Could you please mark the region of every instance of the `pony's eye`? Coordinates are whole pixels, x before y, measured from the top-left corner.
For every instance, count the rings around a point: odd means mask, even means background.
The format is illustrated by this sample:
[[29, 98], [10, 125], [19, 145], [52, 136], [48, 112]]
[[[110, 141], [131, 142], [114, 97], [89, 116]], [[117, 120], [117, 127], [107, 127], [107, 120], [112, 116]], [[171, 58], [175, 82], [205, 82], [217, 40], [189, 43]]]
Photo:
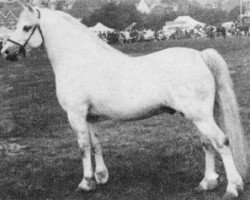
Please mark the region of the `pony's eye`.
[[26, 33], [27, 32], [33, 27], [31, 26], [24, 26], [23, 29]]

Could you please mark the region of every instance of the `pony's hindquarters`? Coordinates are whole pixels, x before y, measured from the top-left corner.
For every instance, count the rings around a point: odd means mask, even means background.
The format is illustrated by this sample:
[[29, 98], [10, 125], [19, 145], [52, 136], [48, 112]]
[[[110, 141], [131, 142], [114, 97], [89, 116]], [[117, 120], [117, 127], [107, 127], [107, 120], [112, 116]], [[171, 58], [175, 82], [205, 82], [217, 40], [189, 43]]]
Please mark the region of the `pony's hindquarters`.
[[221, 129], [229, 138], [230, 146], [232, 151], [235, 164], [238, 171], [244, 179], [247, 177], [248, 168], [247, 159], [247, 153], [246, 155], [247, 150], [246, 141], [244, 138], [244, 134], [241, 125], [240, 121], [240, 117], [237, 103], [235, 95], [233, 90], [233, 86], [227, 65], [224, 59], [220, 56], [218, 52], [212, 49], [208, 49], [201, 52], [201, 55], [208, 67], [211, 71], [215, 79], [216, 85], [216, 93], [214, 111], [214, 116], [216, 121]]

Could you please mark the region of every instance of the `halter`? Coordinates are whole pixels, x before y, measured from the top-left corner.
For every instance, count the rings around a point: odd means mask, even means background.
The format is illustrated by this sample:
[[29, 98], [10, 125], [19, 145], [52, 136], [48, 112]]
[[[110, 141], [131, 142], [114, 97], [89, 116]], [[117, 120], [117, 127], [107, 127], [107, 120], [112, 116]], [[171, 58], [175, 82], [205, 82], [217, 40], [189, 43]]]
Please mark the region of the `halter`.
[[[19, 48], [17, 52], [15, 54], [16, 56], [20, 54], [23, 54], [24, 58], [26, 56], [26, 52], [25, 48], [33, 35], [37, 28], [42, 38], [42, 42], [44, 42], [44, 39], [41, 28], [40, 29], [40, 25], [35, 25], [34, 28], [33, 28], [31, 33], [27, 40], [26, 40], [24, 44], [20, 44], [20, 43], [10, 39], [8, 39], [6, 40], [14, 44], [19, 46]], [[42, 18], [41, 17], [41, 14], [39, 10], [37, 10], [38, 14], [38, 19]]]

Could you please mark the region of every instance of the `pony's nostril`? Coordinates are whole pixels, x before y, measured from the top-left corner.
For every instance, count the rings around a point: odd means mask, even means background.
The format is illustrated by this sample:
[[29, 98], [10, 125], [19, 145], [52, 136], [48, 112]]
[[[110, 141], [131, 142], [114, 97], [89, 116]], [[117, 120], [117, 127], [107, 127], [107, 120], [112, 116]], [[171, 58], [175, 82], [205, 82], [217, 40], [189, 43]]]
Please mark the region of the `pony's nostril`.
[[7, 50], [5, 51], [4, 52], [5, 55], [9, 55], [9, 50]]

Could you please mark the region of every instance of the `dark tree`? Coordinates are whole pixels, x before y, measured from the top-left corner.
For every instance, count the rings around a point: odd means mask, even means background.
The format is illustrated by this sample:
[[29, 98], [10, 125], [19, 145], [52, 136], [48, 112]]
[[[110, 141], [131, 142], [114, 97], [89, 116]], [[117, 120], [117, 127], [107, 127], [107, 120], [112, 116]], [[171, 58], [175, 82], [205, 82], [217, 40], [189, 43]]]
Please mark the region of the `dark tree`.
[[111, 2], [104, 5], [99, 9], [94, 12], [90, 17], [90, 22], [96, 22], [94, 23], [100, 22], [109, 27], [115, 29], [122, 30], [124, 29], [132, 23], [134, 22], [141, 23], [141, 14], [137, 11], [135, 6], [130, 4], [122, 3], [117, 4], [112, 2]]
[[222, 23], [228, 20], [228, 14], [226, 11], [219, 9], [203, 9], [205, 8], [191, 6], [189, 11], [189, 15], [195, 19], [204, 23], [212, 25], [217, 25]]
[[[236, 7], [230, 11], [229, 15], [229, 19], [233, 21], [235, 21], [239, 20], [240, 12], [240, 6], [238, 6]], [[247, 10], [245, 9], [247, 8], [243, 7], [243, 13]]]
[[74, 4], [71, 10], [69, 10], [69, 13], [75, 17], [77, 18], [81, 18], [89, 20], [90, 19], [86, 19], [93, 13], [91, 11], [87, 6], [85, 2], [86, 1], [78, 0], [74, 3]]
[[220, 24], [229, 20], [233, 20], [238, 19], [239, 12], [239, 8], [234, 9], [229, 13], [219, 8], [217, 9], [206, 9], [201, 6], [197, 1], [189, 2], [186, 0], [162, 0], [174, 5], [178, 4], [178, 10], [172, 10], [168, 8], [159, 6], [154, 8], [149, 15], [142, 14], [136, 10], [135, 4], [124, 1], [122, 3], [118, 3], [114, 1], [100, 5], [96, 10], [90, 10], [85, 1], [77, 0], [70, 13], [77, 18], [82, 18], [82, 22], [88, 26], [93, 26], [97, 23], [100, 22], [109, 27], [118, 30], [123, 30], [132, 23], [137, 22], [136, 29], [145, 28], [156, 30], [159, 30], [165, 25], [166, 21], [172, 21], [176, 18], [181, 15], [188, 15], [199, 21], [212, 25], [216, 25]]
[[149, 29], [158, 30], [162, 29], [162, 28], [165, 24], [168, 21], [172, 21], [177, 18], [178, 14], [175, 12], [170, 12], [172, 13], [167, 13], [164, 15], [158, 15], [155, 13], [153, 13], [147, 16], [145, 16], [144, 20], [143, 27]]

